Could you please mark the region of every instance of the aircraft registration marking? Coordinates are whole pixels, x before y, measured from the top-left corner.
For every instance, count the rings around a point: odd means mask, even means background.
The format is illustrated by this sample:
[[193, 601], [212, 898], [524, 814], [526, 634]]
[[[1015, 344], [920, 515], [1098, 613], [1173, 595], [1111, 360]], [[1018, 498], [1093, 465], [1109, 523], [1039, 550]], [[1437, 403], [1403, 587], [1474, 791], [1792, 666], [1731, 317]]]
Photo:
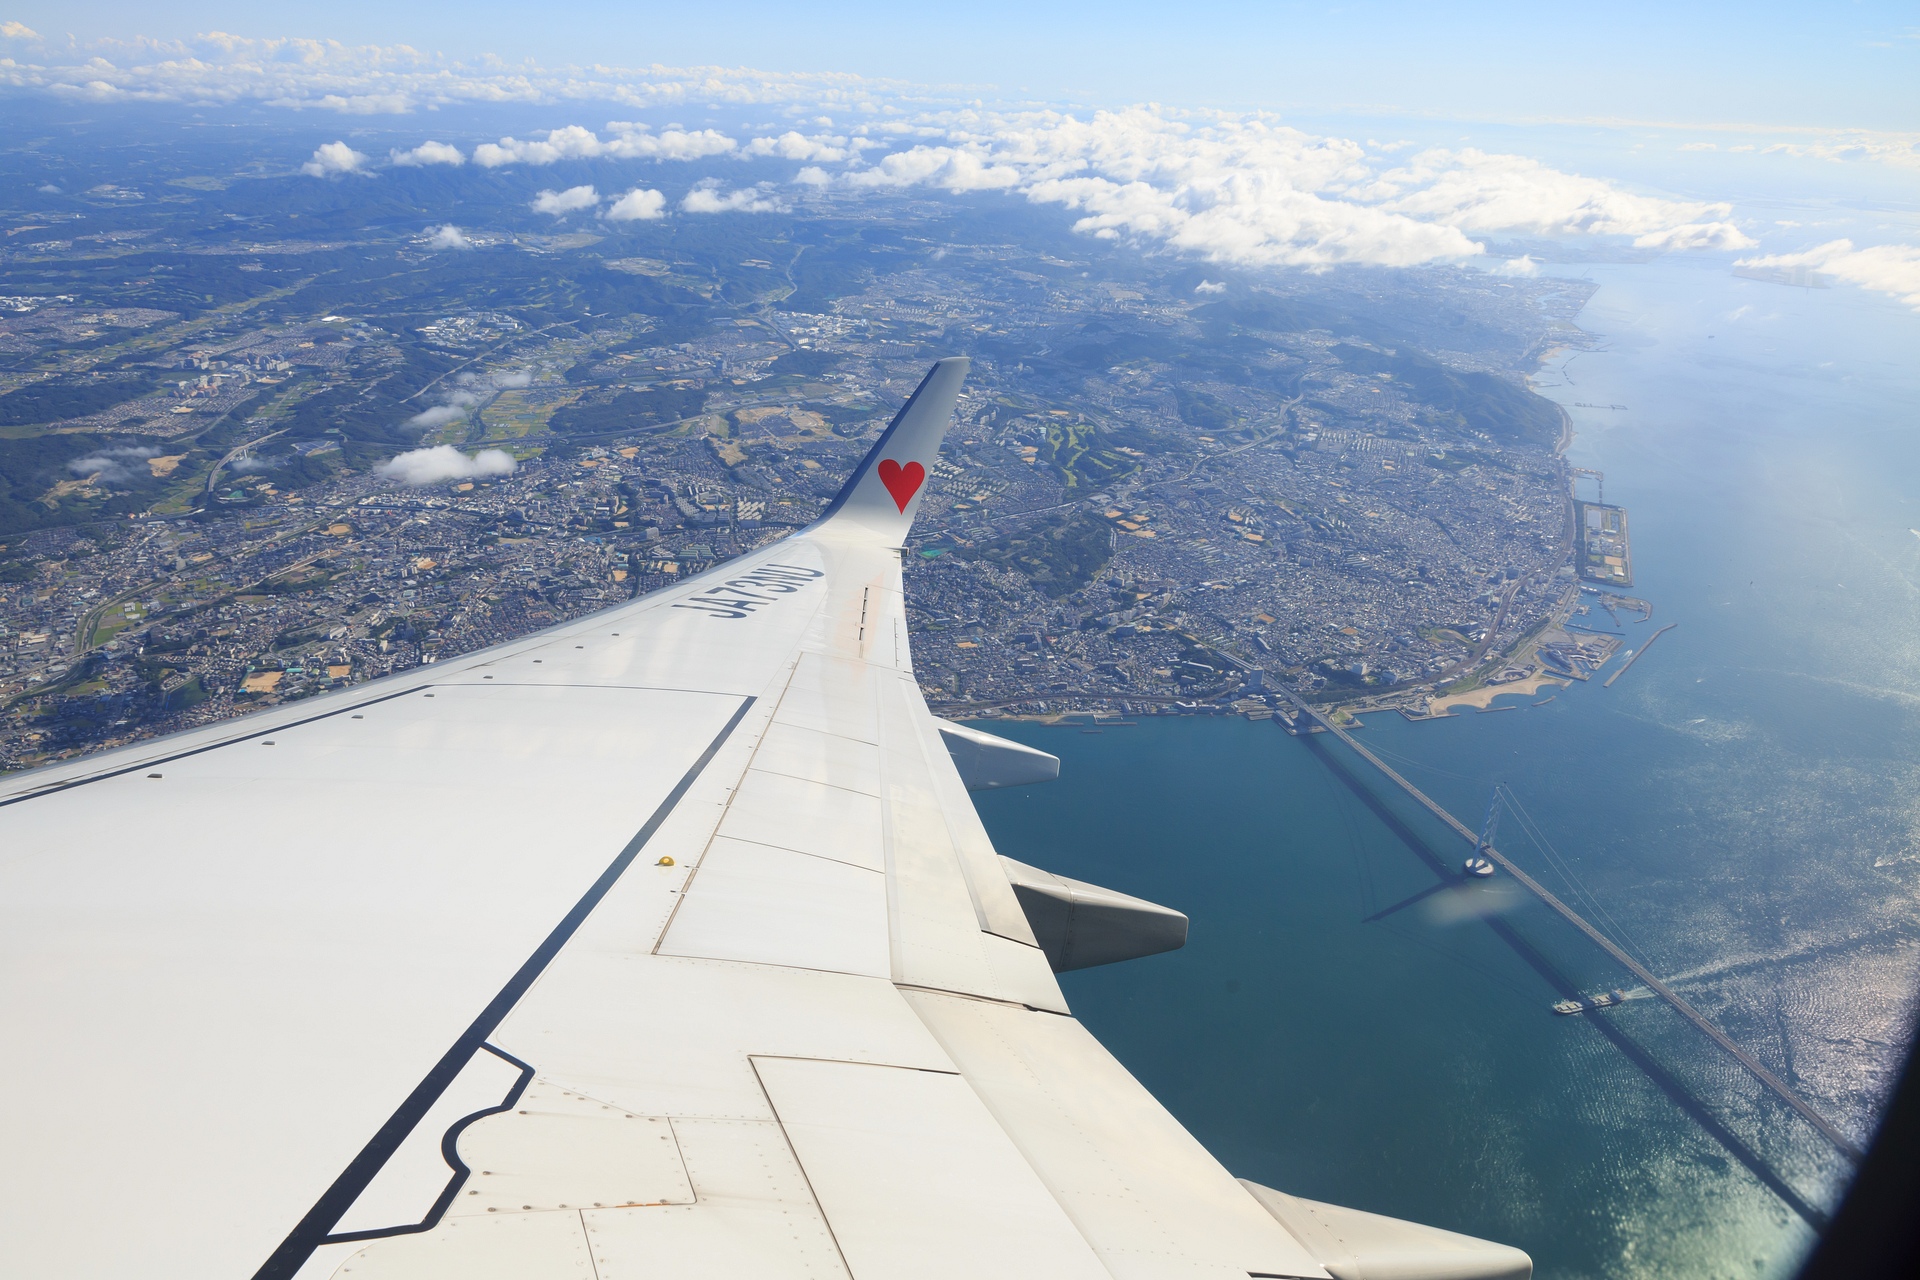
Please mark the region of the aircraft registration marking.
[[776, 602], [781, 596], [796, 593], [824, 575], [824, 571], [800, 566], [764, 564], [740, 576], [706, 589], [672, 607], [700, 611], [716, 618], [741, 619], [760, 608]]

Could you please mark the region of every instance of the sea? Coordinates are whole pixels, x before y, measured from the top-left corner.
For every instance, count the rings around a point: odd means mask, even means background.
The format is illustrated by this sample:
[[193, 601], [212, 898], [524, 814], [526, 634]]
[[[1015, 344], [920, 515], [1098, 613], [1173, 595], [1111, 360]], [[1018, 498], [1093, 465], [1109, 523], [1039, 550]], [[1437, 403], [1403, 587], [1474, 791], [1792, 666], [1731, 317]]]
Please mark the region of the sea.
[[[1867, 1141], [1910, 1039], [1920, 960], [1920, 316], [1897, 298], [1852, 287], [1802, 288], [1735, 277], [1730, 255], [1670, 254], [1648, 262], [1542, 264], [1540, 271], [1598, 284], [1578, 321], [1593, 343], [1548, 358], [1535, 386], [1567, 407], [1577, 428], [1568, 461], [1604, 473], [1605, 498], [1630, 512], [1636, 595], [1655, 606], [1646, 623], [1593, 608], [1578, 624], [1624, 633], [1622, 661], [1658, 628], [1677, 623], [1610, 689], [1599, 679], [1424, 723], [1371, 714], [1358, 738], [1473, 828], [1504, 788], [1497, 846], [1677, 990], [1855, 1141]], [[1465, 886], [1456, 874], [1467, 848], [1334, 739], [1241, 719], [1149, 717], [1100, 731], [1016, 721], [991, 727], [1062, 757], [1059, 782], [975, 797], [997, 847], [1010, 857], [1177, 907], [1192, 919], [1183, 951], [1062, 976], [1077, 1016], [1236, 1174], [1292, 1192], [1523, 1246], [1544, 1278], [1789, 1276], [1841, 1196], [1852, 1165], [1831, 1143], [1765, 1091], [1743, 1067], [1505, 876]], [[1555, 1015], [1555, 1000], [1618, 988], [1635, 998], [1603, 1012]]]

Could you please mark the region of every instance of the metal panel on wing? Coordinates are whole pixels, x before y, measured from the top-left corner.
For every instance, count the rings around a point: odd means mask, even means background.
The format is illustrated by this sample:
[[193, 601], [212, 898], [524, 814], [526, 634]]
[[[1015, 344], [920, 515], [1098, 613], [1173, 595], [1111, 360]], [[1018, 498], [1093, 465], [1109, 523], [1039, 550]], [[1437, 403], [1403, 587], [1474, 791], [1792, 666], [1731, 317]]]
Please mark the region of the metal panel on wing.
[[754, 1065], [857, 1280], [976, 1280], [985, 1276], [1042, 1275], [1052, 1280], [1111, 1280], [1090, 1247], [963, 1078], [955, 1074], [831, 1061], [757, 1057]]

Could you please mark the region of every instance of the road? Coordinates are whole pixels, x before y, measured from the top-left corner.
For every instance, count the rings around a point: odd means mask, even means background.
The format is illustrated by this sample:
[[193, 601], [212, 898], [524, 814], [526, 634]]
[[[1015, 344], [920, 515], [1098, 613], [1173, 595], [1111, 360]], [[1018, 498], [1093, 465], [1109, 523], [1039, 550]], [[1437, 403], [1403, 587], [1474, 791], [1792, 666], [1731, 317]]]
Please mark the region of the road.
[[231, 461], [257, 446], [287, 433], [291, 428], [284, 428], [246, 442], [230, 450], [217, 461], [208, 473], [205, 489], [205, 493], [209, 496], [213, 494], [218, 475]]

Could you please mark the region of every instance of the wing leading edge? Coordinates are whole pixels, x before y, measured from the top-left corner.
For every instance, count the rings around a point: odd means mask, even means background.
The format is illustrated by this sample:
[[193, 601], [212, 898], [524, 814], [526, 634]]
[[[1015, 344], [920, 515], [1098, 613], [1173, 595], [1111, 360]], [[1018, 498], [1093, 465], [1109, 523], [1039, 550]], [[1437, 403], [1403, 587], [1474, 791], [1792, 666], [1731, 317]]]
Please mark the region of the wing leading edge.
[[[1524, 1255], [1480, 1242], [1395, 1235], [1391, 1257], [1364, 1248], [1367, 1218], [1240, 1185], [1071, 1017], [1054, 977], [1064, 926], [1051, 917], [1041, 938], [971, 806], [954, 751], [985, 786], [1049, 776], [1044, 764], [941, 729], [912, 678], [899, 556], [967, 372], [960, 358], [937, 363], [818, 523], [679, 586], [526, 639], [335, 695], [0, 783], [0, 1015], [32, 1051], [0, 1057], [7, 1187], [0, 1227], [23, 1273], [284, 1277], [949, 1276], [1490, 1277], [1524, 1274]], [[1167, 921], [1178, 913], [1064, 881], [1115, 919]]]

